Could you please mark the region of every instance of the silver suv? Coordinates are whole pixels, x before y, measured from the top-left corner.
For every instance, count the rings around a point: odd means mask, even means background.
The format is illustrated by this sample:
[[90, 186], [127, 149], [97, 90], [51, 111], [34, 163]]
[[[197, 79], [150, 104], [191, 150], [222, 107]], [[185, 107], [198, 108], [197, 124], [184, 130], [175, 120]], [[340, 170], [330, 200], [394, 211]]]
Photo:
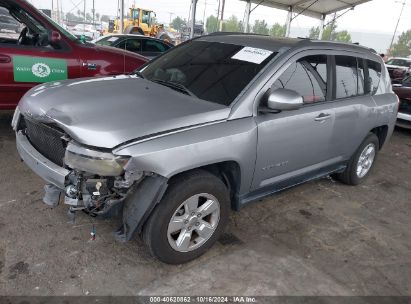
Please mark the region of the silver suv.
[[147, 64], [131, 75], [48, 83], [34, 88], [23, 97], [15, 113], [12, 125], [16, 132], [17, 146], [20, 156], [33, 171], [47, 181], [44, 201], [52, 206], [58, 204], [60, 193], [64, 193], [64, 202], [70, 206], [70, 211], [82, 210], [92, 215], [120, 214], [123, 223], [114, 235], [119, 241], [129, 241], [136, 232], [141, 235], [153, 255], [166, 263], [184, 263], [201, 255], [216, 242], [228, 220], [230, 211], [295, 185], [332, 174], [346, 184], [357, 185], [367, 177], [379, 151], [391, 136], [397, 116], [398, 100], [392, 90], [388, 73], [380, 57], [369, 49], [355, 45], [295, 39], [274, 39], [264, 36], [236, 34], [222, 34], [207, 36], [188, 41]]

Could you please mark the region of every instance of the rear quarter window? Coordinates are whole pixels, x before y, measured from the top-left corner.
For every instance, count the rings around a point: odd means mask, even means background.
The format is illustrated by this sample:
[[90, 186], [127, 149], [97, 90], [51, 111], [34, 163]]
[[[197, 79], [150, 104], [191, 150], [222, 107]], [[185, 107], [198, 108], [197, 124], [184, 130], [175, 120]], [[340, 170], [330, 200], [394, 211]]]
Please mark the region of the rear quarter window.
[[336, 68], [336, 98], [339, 99], [353, 97], [358, 95], [358, 77], [357, 60], [355, 57], [347, 56], [335, 56]]
[[371, 60], [367, 60], [368, 74], [368, 80], [366, 83], [366, 92], [372, 95], [376, 94], [378, 90], [381, 78], [381, 73], [382, 69], [381, 64], [375, 61]]

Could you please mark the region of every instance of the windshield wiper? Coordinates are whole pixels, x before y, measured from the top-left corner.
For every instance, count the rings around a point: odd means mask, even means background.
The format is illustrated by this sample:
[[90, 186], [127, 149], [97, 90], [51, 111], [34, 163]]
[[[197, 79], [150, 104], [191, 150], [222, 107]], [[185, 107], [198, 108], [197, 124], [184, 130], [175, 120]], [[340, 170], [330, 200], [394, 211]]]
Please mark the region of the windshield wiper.
[[152, 79], [153, 82], [166, 86], [183, 93], [192, 97], [198, 98], [197, 96], [182, 84], [174, 82], [166, 81], [158, 79]]

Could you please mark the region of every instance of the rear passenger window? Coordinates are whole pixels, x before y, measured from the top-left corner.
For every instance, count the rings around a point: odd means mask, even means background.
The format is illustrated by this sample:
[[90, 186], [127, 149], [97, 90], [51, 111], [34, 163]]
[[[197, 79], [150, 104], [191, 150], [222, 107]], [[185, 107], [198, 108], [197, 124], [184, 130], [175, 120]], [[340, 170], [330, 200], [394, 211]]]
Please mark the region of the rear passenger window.
[[308, 104], [318, 102], [325, 101], [327, 93], [327, 57], [322, 55], [312, 56], [305, 57], [295, 62], [278, 78], [274, 84], [275, 88], [284, 88], [295, 91], [303, 97], [304, 103]]
[[358, 93], [358, 79], [357, 60], [355, 57], [345, 56], [335, 56], [336, 66], [336, 98], [338, 99], [356, 96]]
[[159, 52], [161, 53], [166, 51], [169, 47], [166, 45], [157, 41], [145, 39], [144, 41], [143, 39], [143, 52]]
[[367, 60], [368, 72], [369, 75], [368, 80], [366, 83], [366, 93], [368, 94], [375, 95], [378, 89], [381, 76], [381, 64], [377, 62], [371, 60]]

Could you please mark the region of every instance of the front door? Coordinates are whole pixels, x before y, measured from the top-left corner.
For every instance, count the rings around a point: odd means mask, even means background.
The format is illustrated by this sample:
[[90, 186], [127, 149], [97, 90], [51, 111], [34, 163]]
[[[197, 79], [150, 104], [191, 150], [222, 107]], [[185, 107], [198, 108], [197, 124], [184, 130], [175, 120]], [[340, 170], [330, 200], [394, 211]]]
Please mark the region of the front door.
[[[15, 30], [5, 30], [0, 28], [0, 109], [14, 109], [22, 96], [30, 89], [36, 85], [42, 83], [80, 77], [80, 67], [79, 60], [70, 49], [68, 45], [57, 50], [47, 43], [49, 29], [28, 12], [14, 4], [13, 6], [7, 7], [0, 4], [0, 14], [7, 14], [10, 23], [16, 24]], [[0, 26], [7, 26], [1, 23]]]
[[319, 55], [305, 57], [291, 63], [284, 73], [275, 80], [274, 87], [279, 88], [284, 88], [295, 91], [303, 96], [304, 106], [297, 110], [266, 114], [259, 113], [256, 119], [258, 130], [258, 137], [257, 158], [252, 190], [276, 187], [280, 189], [303, 181], [305, 177], [321, 171], [337, 162], [331, 154], [331, 141], [335, 117], [332, 105], [328, 102], [330, 86], [327, 80], [329, 72], [328, 57]]

